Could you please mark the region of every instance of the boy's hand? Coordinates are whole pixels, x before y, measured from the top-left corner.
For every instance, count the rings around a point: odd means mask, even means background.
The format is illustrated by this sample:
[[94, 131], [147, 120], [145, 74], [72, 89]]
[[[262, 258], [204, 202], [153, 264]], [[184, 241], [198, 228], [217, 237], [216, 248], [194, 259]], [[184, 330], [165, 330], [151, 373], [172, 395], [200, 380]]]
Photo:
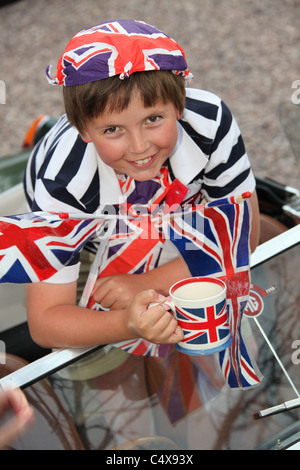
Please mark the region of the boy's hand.
[[147, 279], [144, 275], [138, 274], [119, 274], [101, 278], [96, 281], [92, 294], [95, 301], [105, 308], [109, 308], [115, 310], [127, 308], [138, 293], [148, 288]]
[[[166, 298], [152, 289], [142, 291], [137, 295], [131, 304], [127, 309], [129, 326], [136, 333], [136, 337], [141, 337], [155, 344], [164, 344], [177, 343], [183, 339], [183, 333], [172, 313], [167, 310], [169, 307], [163, 305]], [[160, 305], [153, 306], [149, 308], [149, 303], [155, 303], [159, 301]]]
[[147, 272], [139, 274], [118, 274], [98, 279], [95, 284], [92, 294], [95, 301], [102, 305], [102, 307], [112, 309], [123, 309], [128, 307], [138, 293], [144, 290], [151, 288], [168, 296], [169, 287], [180, 279], [186, 278], [191, 276], [186, 264], [180, 256], [173, 260]]

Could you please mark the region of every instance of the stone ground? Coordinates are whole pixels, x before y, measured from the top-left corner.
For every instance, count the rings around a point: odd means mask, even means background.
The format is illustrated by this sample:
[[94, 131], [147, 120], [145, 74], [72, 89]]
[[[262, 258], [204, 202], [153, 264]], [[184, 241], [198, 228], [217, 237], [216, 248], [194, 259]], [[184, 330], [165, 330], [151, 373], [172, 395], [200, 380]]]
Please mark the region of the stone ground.
[[[85, 0], [21, 0], [0, 8], [0, 77], [2, 88], [0, 98], [1, 141], [0, 156], [18, 151], [29, 124], [38, 116], [45, 113], [58, 118], [63, 111], [61, 88], [48, 85], [44, 72], [47, 65], [52, 63], [55, 71], [57, 61], [70, 38], [81, 29], [112, 19], [140, 19], [155, 25], [175, 38], [185, 49], [189, 66], [194, 76], [192, 86], [206, 89], [220, 95], [234, 113], [242, 132], [255, 174], [259, 176], [267, 176], [300, 189], [299, 130], [300, 117], [299, 108], [292, 104], [292, 100], [300, 101], [299, 37], [300, 0], [188, 0], [151, 0], [147, 2], [135, 0]], [[298, 138], [298, 145], [291, 146], [281, 121], [290, 118], [287, 130], [292, 138]], [[5, 105], [3, 97], [4, 88], [5, 84]]]

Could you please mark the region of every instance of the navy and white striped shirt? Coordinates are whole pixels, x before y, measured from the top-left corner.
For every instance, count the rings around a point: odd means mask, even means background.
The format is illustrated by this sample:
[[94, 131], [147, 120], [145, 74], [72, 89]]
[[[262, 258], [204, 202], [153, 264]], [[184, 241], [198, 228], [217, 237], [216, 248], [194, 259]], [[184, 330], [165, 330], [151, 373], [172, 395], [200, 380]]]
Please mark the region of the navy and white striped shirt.
[[[248, 191], [253, 192], [255, 188], [255, 181], [238, 126], [230, 111], [220, 98], [213, 94], [202, 90], [187, 88], [186, 106], [182, 117], [178, 124], [178, 138], [176, 146], [168, 160], [169, 176], [171, 180], [177, 179], [190, 190], [185, 197], [188, 201], [200, 192], [202, 197], [209, 201], [232, 195], [238, 195]], [[105, 164], [99, 157], [93, 144], [83, 142], [76, 129], [69, 124], [66, 116], [63, 116], [33, 150], [28, 163], [25, 176], [25, 191], [28, 203], [32, 211], [74, 212], [95, 213], [100, 206], [119, 204], [123, 199], [118, 179], [113, 169]]]
[[[194, 89], [187, 89], [186, 105], [182, 118], [178, 123], [178, 142], [169, 160], [170, 178], [176, 178], [193, 192], [196, 186], [208, 201], [232, 195], [254, 190], [255, 182], [240, 132], [235, 120], [226, 105], [217, 96], [205, 91]], [[25, 189], [27, 200], [31, 210], [82, 212], [89, 213], [95, 212], [100, 204], [117, 204], [121, 195], [117, 178], [113, 170], [100, 160], [92, 143], [87, 144], [83, 142], [75, 128], [70, 125], [64, 115], [42, 140], [35, 147], [30, 157], [25, 176]]]

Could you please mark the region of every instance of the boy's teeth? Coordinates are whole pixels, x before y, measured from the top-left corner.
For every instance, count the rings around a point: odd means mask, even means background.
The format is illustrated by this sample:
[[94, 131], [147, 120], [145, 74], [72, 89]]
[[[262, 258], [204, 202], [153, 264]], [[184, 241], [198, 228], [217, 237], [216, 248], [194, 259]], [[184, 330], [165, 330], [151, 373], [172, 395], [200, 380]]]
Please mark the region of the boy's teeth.
[[143, 160], [139, 160], [135, 162], [140, 165], [143, 164], [148, 163], [151, 159], [151, 157], [148, 157]]

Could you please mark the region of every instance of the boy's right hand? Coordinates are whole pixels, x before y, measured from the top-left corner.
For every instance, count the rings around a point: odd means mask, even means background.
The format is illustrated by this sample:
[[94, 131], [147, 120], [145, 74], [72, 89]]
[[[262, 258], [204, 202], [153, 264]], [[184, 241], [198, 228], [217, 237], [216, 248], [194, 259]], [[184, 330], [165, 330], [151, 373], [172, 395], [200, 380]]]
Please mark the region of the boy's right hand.
[[[183, 339], [183, 332], [173, 315], [172, 312], [168, 311], [169, 307], [162, 305], [166, 298], [152, 289], [148, 289], [143, 291], [136, 295], [130, 306], [126, 308], [128, 315], [128, 322], [129, 326], [136, 333], [136, 337], [141, 337], [155, 344], [172, 344], [177, 343]], [[158, 303], [161, 305], [156, 305], [149, 308], [150, 303]]]

